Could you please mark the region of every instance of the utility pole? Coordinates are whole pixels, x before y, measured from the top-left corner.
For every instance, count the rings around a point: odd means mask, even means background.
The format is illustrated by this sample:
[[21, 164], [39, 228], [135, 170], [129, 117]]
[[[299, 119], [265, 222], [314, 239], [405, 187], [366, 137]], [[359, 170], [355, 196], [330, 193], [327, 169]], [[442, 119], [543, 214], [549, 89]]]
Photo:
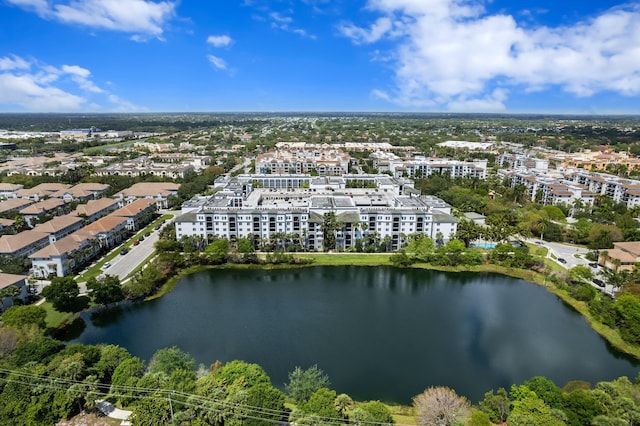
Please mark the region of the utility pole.
[[171, 394], [174, 392], [172, 390], [168, 395], [168, 399], [170, 407], [171, 419], [171, 421], [173, 425], [175, 424], [174, 419], [174, 415], [171, 398]]

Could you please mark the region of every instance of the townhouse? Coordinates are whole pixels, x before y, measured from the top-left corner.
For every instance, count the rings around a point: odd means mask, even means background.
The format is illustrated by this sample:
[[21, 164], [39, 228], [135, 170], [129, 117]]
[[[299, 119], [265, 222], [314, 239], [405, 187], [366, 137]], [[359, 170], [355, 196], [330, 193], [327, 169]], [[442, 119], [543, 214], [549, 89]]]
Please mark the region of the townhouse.
[[9, 214], [13, 212], [17, 212], [28, 206], [33, 204], [35, 202], [27, 199], [15, 198], [11, 198], [6, 200], [0, 201], [0, 213]]
[[169, 198], [177, 195], [180, 184], [168, 182], [145, 182], [135, 184], [128, 188], [121, 191], [114, 195], [114, 199], [116, 199], [121, 207], [134, 201], [137, 199], [153, 199], [156, 203], [158, 208], [160, 209], [169, 207]]
[[26, 257], [49, 244], [49, 234], [43, 233], [32, 230], [28, 230], [14, 235], [4, 235], [0, 237], [0, 255], [10, 256], [14, 258]]
[[140, 228], [149, 223], [153, 218], [154, 214], [157, 210], [157, 205], [154, 199], [138, 199], [124, 206], [110, 214], [109, 216], [122, 217], [126, 218], [127, 222], [126, 228], [132, 231]]
[[61, 277], [69, 275], [79, 268], [79, 266], [96, 256], [99, 251], [99, 245], [95, 243], [97, 238], [88, 233], [79, 232], [67, 236], [53, 243], [34, 253], [29, 256], [32, 266], [33, 275], [37, 278]]
[[83, 218], [90, 223], [118, 209], [119, 205], [118, 201], [110, 198], [101, 198], [96, 200], [90, 200], [85, 204], [80, 204], [76, 207], [75, 214], [76, 215]]
[[35, 221], [38, 220], [46, 215], [51, 215], [56, 216], [65, 212], [65, 207], [67, 203], [61, 199], [55, 198], [49, 198], [30, 205], [20, 210], [18, 214], [22, 215], [26, 223], [31, 227], [35, 226]]
[[16, 193], [24, 188], [24, 186], [20, 184], [0, 183], [0, 199], [5, 199], [18, 198]]
[[9, 308], [13, 305], [15, 299], [19, 299], [26, 302], [28, 296], [27, 277], [23, 275], [9, 274], [0, 272], [0, 290], [3, 290], [9, 287], [16, 287], [17, 291], [16, 290], [17, 296], [0, 298], [0, 313]]
[[71, 214], [58, 216], [50, 220], [41, 224], [39, 224], [33, 228], [34, 231], [44, 233], [49, 235], [49, 243], [52, 244], [64, 237], [80, 229], [83, 225], [83, 219]]

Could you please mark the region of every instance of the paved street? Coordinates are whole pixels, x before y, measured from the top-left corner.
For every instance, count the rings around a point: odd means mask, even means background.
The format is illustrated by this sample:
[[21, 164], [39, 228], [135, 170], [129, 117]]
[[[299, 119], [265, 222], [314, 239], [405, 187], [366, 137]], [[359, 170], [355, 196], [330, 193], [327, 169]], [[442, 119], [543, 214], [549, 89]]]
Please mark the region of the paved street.
[[[552, 242], [548, 242], [537, 239], [526, 239], [526, 241], [540, 246], [545, 247], [549, 250], [547, 257], [559, 264], [562, 267], [568, 270], [578, 265], [582, 265], [590, 268], [594, 273], [594, 278], [604, 281], [604, 277], [602, 275], [602, 267], [598, 266], [598, 268], [591, 268], [588, 264], [593, 263], [585, 258], [585, 256], [590, 250], [583, 248], [570, 245]], [[607, 284], [604, 289], [592, 283], [590, 284], [599, 290], [604, 291], [608, 294], [613, 294], [613, 287]], [[559, 258], [563, 259], [567, 262], [564, 264], [558, 261]], [[555, 260], [551, 255], [552, 253], [555, 257]]]
[[154, 231], [137, 246], [132, 246], [126, 255], [117, 255], [111, 262], [111, 267], [104, 269], [103, 267], [103, 272], [110, 275], [117, 276], [122, 280], [144, 260], [153, 253], [155, 242], [159, 239], [158, 235], [159, 231]]

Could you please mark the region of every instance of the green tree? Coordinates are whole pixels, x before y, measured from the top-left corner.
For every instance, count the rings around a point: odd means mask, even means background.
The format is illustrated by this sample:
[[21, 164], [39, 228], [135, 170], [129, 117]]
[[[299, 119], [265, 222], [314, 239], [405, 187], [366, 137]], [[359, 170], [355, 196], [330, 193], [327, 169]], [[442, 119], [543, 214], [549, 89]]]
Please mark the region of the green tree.
[[334, 402], [334, 407], [340, 414], [343, 418], [347, 418], [346, 417], [347, 412], [354, 406], [354, 402], [349, 395], [343, 393], [338, 395], [337, 396]]
[[511, 392], [512, 396], [514, 400], [512, 409], [507, 419], [507, 426], [536, 426], [540, 425], [557, 426], [562, 426], [566, 424], [552, 413], [552, 409], [540, 398], [532, 391], [525, 386], [513, 386]]
[[369, 423], [395, 424], [395, 420], [386, 405], [379, 401], [368, 401], [358, 406], [358, 410], [359, 410], [366, 414], [366, 418], [363, 420]]
[[21, 289], [14, 285], [10, 285], [10, 286], [0, 289], [0, 313], [4, 309], [4, 305], [5, 299], [9, 298], [13, 299], [21, 294]]
[[143, 361], [136, 357], [132, 357], [125, 360], [117, 366], [113, 372], [111, 380], [111, 387], [110, 392], [124, 407], [130, 404], [134, 401], [133, 397], [136, 393], [135, 388], [139, 379], [144, 375], [145, 370], [145, 366]]
[[605, 414], [604, 406], [587, 390], [579, 389], [565, 395], [563, 403], [563, 410], [567, 417], [569, 426], [577, 426], [588, 425], [592, 423], [593, 418], [599, 415]]
[[131, 418], [130, 418], [132, 426], [165, 426], [172, 423], [171, 412], [171, 407], [169, 401], [168, 396], [163, 394], [147, 394], [144, 398], [138, 399], [133, 408]]
[[87, 288], [91, 291], [90, 296], [93, 302], [100, 305], [107, 305], [121, 301], [124, 299], [124, 292], [120, 284], [118, 276], [106, 275], [98, 279], [94, 277], [90, 278], [87, 282]]
[[49, 301], [50, 301], [55, 309], [61, 312], [73, 312], [78, 310], [78, 300], [79, 290], [78, 286], [72, 277], [57, 277], [52, 280], [50, 285], [43, 288], [42, 295]]
[[499, 388], [497, 392], [490, 391], [485, 393], [484, 398], [479, 404], [480, 409], [488, 414], [492, 422], [501, 424], [505, 422], [510, 412], [511, 401], [507, 392], [504, 388]]
[[3, 323], [8, 326], [19, 328], [28, 327], [32, 325], [35, 325], [41, 329], [46, 328], [46, 310], [40, 306], [30, 305], [23, 305], [21, 306], [17, 305], [11, 307], [4, 312], [1, 317]]
[[159, 350], [154, 354], [149, 362], [148, 370], [151, 374], [160, 372], [169, 376], [174, 371], [179, 369], [189, 371], [195, 371], [195, 360], [187, 353], [181, 350], [178, 347], [174, 346], [173, 347], [165, 348]]
[[587, 282], [592, 280], [594, 276], [592, 271], [589, 267], [582, 265], [578, 265], [566, 271], [570, 280], [575, 283]]
[[313, 393], [322, 388], [328, 388], [330, 382], [328, 376], [316, 365], [314, 365], [305, 370], [298, 366], [288, 375], [289, 381], [285, 386], [285, 392], [299, 404], [309, 399]]
[[325, 388], [320, 388], [311, 395], [308, 400], [301, 405], [302, 411], [308, 414], [313, 414], [328, 419], [340, 419], [341, 417], [340, 413], [336, 410], [334, 403], [337, 396], [335, 391]]

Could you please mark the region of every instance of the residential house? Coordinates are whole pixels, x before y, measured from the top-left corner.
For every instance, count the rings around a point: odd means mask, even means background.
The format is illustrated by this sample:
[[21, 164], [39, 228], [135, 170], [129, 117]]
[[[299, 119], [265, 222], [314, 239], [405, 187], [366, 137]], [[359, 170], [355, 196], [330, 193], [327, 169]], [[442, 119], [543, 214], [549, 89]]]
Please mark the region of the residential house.
[[125, 217], [127, 220], [127, 229], [133, 231], [137, 230], [141, 228], [152, 220], [153, 216], [157, 209], [156, 201], [152, 199], [138, 199], [113, 212], [110, 216]]
[[61, 199], [53, 198], [49, 198], [26, 207], [19, 211], [20, 215], [22, 215], [26, 223], [31, 227], [35, 225], [35, 221], [45, 215], [51, 215], [55, 216], [64, 213], [64, 207], [66, 203]]
[[49, 234], [49, 243], [52, 244], [79, 229], [83, 227], [83, 219], [72, 214], [55, 217], [48, 221], [37, 225], [32, 229], [35, 231]]
[[634, 241], [632, 242], [616, 242], [613, 249], [605, 250], [601, 250], [598, 260], [598, 264], [617, 272], [623, 270], [632, 271], [636, 263], [640, 262], [640, 241]]
[[0, 201], [0, 213], [8, 213], [14, 211], [18, 211], [34, 203], [32, 200], [17, 198], [12, 198], [6, 200]]
[[0, 183], [0, 199], [9, 199], [17, 197], [16, 192], [24, 188], [24, 186], [20, 184]]
[[95, 237], [87, 233], [75, 233], [65, 237], [30, 255], [29, 258], [32, 263], [33, 275], [38, 278], [61, 277], [69, 275], [75, 271], [83, 264], [97, 255], [100, 249], [99, 245]]
[[127, 218], [109, 215], [92, 222], [75, 233], [94, 236], [98, 239], [100, 247], [109, 248], [113, 247], [121, 242], [127, 233]]
[[134, 201], [134, 200], [143, 198], [156, 200], [155, 201], [159, 209], [169, 207], [169, 198], [177, 195], [180, 184], [168, 182], [145, 182], [135, 184], [130, 187], [115, 194], [114, 198], [119, 201], [121, 207]]
[[76, 215], [83, 218], [90, 223], [118, 209], [119, 207], [118, 201], [108, 198], [102, 198], [94, 200], [90, 200], [85, 204], [78, 205], [75, 211]]
[[19, 290], [15, 293], [19, 293], [14, 297], [0, 298], [0, 312], [5, 310], [12, 306], [14, 299], [19, 299], [26, 301], [28, 294], [28, 289], [26, 283], [27, 277], [23, 275], [9, 274], [0, 272], [0, 290], [3, 290], [9, 287], [14, 286]]
[[49, 244], [49, 234], [28, 230], [14, 235], [4, 235], [0, 237], [0, 255], [10, 256], [16, 258], [21, 257], [25, 257], [44, 247]]
[[68, 202], [71, 201], [80, 201], [80, 202], [102, 198], [110, 187], [110, 185], [97, 183], [81, 183], [70, 188], [58, 191], [51, 194], [51, 197], [56, 198], [60, 198]]

